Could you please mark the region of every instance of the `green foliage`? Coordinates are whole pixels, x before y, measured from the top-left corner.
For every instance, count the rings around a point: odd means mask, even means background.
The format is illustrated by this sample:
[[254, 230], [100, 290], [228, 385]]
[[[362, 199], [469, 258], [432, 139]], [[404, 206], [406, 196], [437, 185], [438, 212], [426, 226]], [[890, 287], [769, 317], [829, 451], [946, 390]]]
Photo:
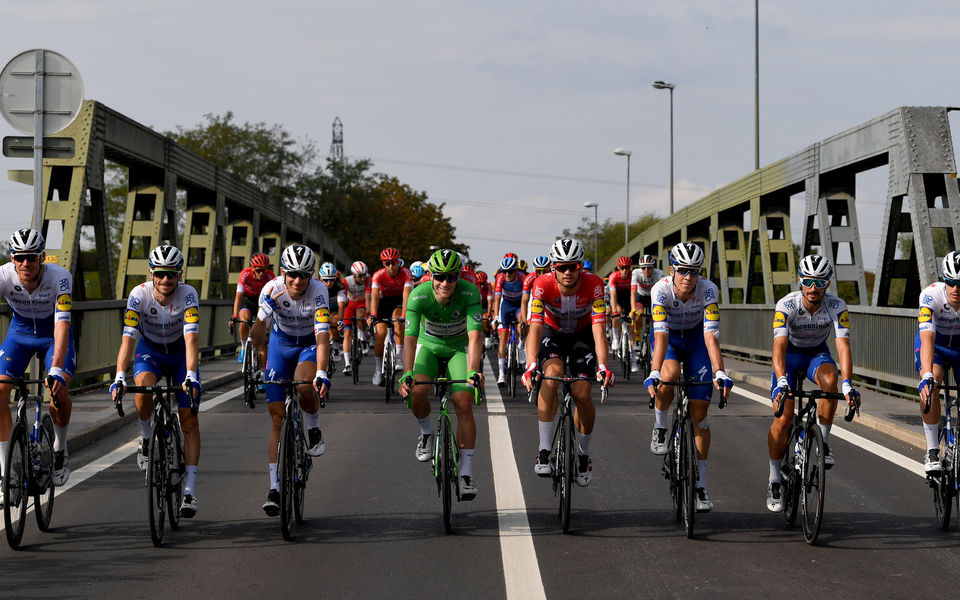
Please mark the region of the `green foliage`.
[[[584, 245], [587, 257], [594, 260], [596, 266], [598, 267], [610, 258], [623, 246], [624, 222], [608, 219], [598, 224], [597, 243], [599, 258], [594, 258], [594, 219], [587, 217], [583, 217], [579, 226], [574, 230], [564, 229], [561, 236], [579, 239]], [[629, 239], [633, 239], [661, 220], [654, 213], [649, 212], [642, 215], [630, 225]]]

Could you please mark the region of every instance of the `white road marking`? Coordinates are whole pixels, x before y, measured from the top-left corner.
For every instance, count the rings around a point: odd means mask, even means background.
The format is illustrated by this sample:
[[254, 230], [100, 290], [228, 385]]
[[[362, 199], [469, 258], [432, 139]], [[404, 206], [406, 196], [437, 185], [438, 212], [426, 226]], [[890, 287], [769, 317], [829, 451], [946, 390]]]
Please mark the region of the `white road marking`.
[[491, 458], [495, 486], [501, 550], [507, 599], [532, 600], [545, 599], [541, 573], [530, 528], [506, 413], [496, 384], [491, 365], [487, 360], [484, 371]]
[[[883, 446], [845, 429], [837, 424], [838, 418], [834, 422], [829, 436], [844, 440], [921, 477], [925, 477], [924, 465], [920, 462], [910, 459], [904, 455], [893, 451]], [[772, 408], [770, 398], [742, 388], [734, 388], [734, 393]]]

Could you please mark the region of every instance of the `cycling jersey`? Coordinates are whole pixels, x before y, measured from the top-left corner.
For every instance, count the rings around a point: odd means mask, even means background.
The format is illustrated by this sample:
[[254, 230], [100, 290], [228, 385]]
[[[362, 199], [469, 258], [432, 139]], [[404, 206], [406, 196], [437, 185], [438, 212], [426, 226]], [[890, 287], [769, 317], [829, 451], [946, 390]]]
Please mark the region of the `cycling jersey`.
[[260, 292], [267, 283], [275, 278], [274, 273], [267, 268], [262, 278], [257, 279], [253, 268], [247, 267], [241, 272], [236, 289], [236, 293], [241, 293], [246, 297], [252, 298], [255, 302], [259, 299]]
[[953, 309], [947, 300], [946, 287], [943, 282], [936, 282], [924, 289], [920, 296], [918, 316], [918, 331], [931, 331], [936, 333], [937, 342], [950, 345], [960, 344], [960, 311]]
[[55, 322], [71, 322], [72, 288], [73, 278], [69, 271], [58, 265], [47, 263], [42, 266], [42, 273], [39, 284], [31, 294], [20, 283], [14, 263], [11, 262], [0, 266], [0, 296], [5, 297], [13, 313], [13, 317], [10, 326], [10, 334], [21, 334], [41, 336], [52, 336]]
[[606, 304], [604, 300], [604, 287], [602, 279], [593, 273], [582, 272], [576, 292], [569, 296], [562, 294], [553, 273], [548, 273], [537, 277], [533, 284], [533, 298], [531, 304], [531, 323], [543, 323], [548, 327], [563, 333], [567, 333], [589, 327], [593, 324], [606, 324]]
[[791, 346], [801, 349], [810, 349], [822, 346], [833, 329], [836, 338], [849, 338], [850, 334], [847, 306], [843, 299], [828, 293], [824, 294], [820, 307], [812, 314], [804, 307], [802, 293], [799, 289], [784, 296], [777, 304], [773, 322], [774, 338], [787, 336]]
[[531, 293], [532, 291], [533, 282], [535, 281], [538, 276], [535, 272], [526, 276], [523, 280], [522, 293]]
[[[318, 280], [311, 279], [304, 293], [296, 301], [290, 297], [284, 281], [284, 275], [270, 281], [263, 289], [260, 296], [260, 309], [256, 318], [264, 321], [273, 318], [273, 331], [282, 333], [296, 344], [315, 344], [315, 335], [329, 331], [329, 300], [326, 286]], [[264, 310], [266, 299], [271, 297], [275, 299], [277, 307], [269, 317]]]
[[475, 285], [478, 285], [478, 283], [475, 272], [471, 271], [465, 271], [461, 270], [459, 279], [469, 282]]
[[608, 290], [610, 297], [616, 299], [620, 312], [625, 314], [629, 312], [630, 304], [630, 275], [622, 276], [619, 270], [615, 270], [609, 277], [608, 282]]
[[676, 296], [672, 279], [667, 277], [656, 283], [651, 290], [653, 333], [689, 333], [689, 331], [702, 325], [703, 332], [712, 332], [715, 336], [719, 336], [719, 312], [717, 304], [719, 295], [717, 285], [700, 276], [693, 292], [687, 301], [680, 301]]
[[376, 289], [380, 289], [380, 298], [393, 297], [402, 297], [403, 289], [408, 287], [412, 289], [412, 277], [406, 268], [401, 268], [395, 277], [391, 277], [385, 268], [382, 268], [373, 275], [371, 283], [371, 290]]
[[507, 281], [505, 273], [499, 273], [496, 278], [494, 288], [494, 296], [502, 296], [502, 302], [508, 302], [514, 305], [519, 306], [522, 297], [524, 281], [518, 272], [513, 281]]
[[664, 273], [659, 269], [654, 268], [650, 277], [643, 276], [643, 269], [638, 268], [633, 271], [630, 283], [630, 290], [639, 296], [644, 296], [649, 297], [653, 286], [659, 281], [664, 278]]
[[346, 297], [349, 302], [365, 302], [366, 296], [371, 289], [370, 277], [364, 277], [363, 282], [358, 282], [355, 275], [351, 275], [343, 280], [346, 287]]
[[346, 303], [347, 299], [346, 292], [347, 288], [345, 282], [338, 277], [332, 286], [328, 287], [324, 284], [327, 289], [329, 299], [336, 299], [336, 301]]
[[183, 346], [183, 336], [188, 333], [198, 334], [200, 317], [197, 291], [191, 286], [182, 282], [177, 286], [168, 304], [162, 306], [155, 298], [153, 281], [148, 281], [137, 286], [130, 292], [124, 316], [123, 335], [137, 339], [141, 333], [144, 341], [154, 349], [168, 353], [178, 352]]

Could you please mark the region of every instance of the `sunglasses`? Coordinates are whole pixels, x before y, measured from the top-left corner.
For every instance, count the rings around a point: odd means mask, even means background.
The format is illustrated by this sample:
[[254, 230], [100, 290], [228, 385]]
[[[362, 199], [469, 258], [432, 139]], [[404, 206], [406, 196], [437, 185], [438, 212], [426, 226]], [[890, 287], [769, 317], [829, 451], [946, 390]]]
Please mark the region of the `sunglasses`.
[[437, 273], [432, 276], [434, 280], [441, 283], [446, 282], [456, 282], [459, 277], [459, 273]]
[[557, 272], [562, 273], [571, 272], [569, 271], [576, 272], [580, 269], [580, 263], [572, 263], [570, 264], [563, 264], [555, 265], [554, 268]]
[[545, 274], [545, 273], [549, 272], [549, 268], [537, 268], [539, 269], [535, 269], [536, 274], [541, 275]]
[[310, 279], [312, 275], [310, 271], [302, 270], [296, 270], [292, 271], [285, 271], [285, 275], [293, 279]]
[[695, 276], [699, 275], [700, 271], [700, 268], [692, 267], [676, 267], [675, 270], [676, 274], [682, 277]]
[[179, 275], [179, 271], [168, 271], [164, 270], [162, 271], [153, 271], [153, 276], [156, 278], [161, 280], [166, 279], [172, 279], [176, 280]]
[[944, 281], [945, 285], [949, 287], [955, 287], [960, 286], [960, 279], [953, 279], [945, 278]]
[[253, 270], [253, 272], [257, 274], [261, 274], [265, 272], [265, 268], [261, 267], [254, 267]]
[[40, 255], [36, 253], [31, 253], [29, 254], [16, 254], [12, 255], [12, 259], [17, 262], [35, 262], [39, 260]]
[[333, 283], [337, 281], [336, 278], [323, 278], [322, 280], [325, 284], [329, 284]]
[[640, 269], [645, 270], [651, 270], [655, 267], [647, 265], [646, 265], [645, 266], [641, 266]]
[[814, 287], [822, 289], [828, 286], [829, 280], [825, 279], [811, 278], [803, 278], [799, 280], [802, 287]]
[[626, 266], [620, 266], [619, 265], [618, 270], [628, 270], [632, 267]]
[[394, 260], [388, 260], [381, 263], [385, 266], [392, 266], [398, 264], [398, 261]]

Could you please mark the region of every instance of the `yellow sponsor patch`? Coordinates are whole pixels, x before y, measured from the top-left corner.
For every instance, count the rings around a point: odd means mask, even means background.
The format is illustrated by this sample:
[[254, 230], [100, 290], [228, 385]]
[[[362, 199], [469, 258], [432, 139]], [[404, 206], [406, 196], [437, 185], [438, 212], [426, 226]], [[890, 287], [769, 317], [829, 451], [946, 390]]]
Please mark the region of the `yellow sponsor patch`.
[[706, 320], [713, 321], [718, 321], [720, 317], [718, 306], [714, 303], [707, 306], [704, 313]]
[[921, 307], [918, 317], [918, 321], [921, 323], [929, 322], [932, 318], [932, 311], [927, 307]]
[[603, 299], [594, 300], [593, 305], [593, 314], [605, 314], [606, 310], [606, 305]]
[[62, 294], [57, 297], [57, 311], [70, 311], [72, 308], [72, 300], [70, 294]]
[[783, 312], [777, 311], [775, 314], [773, 322], [773, 327], [774, 329], [786, 326], [786, 318]]
[[530, 309], [532, 314], [542, 314], [544, 310], [544, 305], [541, 299], [535, 299], [531, 301]]
[[839, 316], [838, 320], [840, 327], [845, 328], [850, 328], [849, 320], [849, 316], [848, 311], [844, 310]]
[[47, 263], [58, 264], [59, 260], [58, 256], [52, 255], [46, 255], [43, 262]]
[[661, 305], [655, 305], [652, 310], [652, 320], [655, 322], [661, 322], [667, 320], [667, 314], [665, 308]]
[[127, 310], [124, 315], [124, 325], [131, 327], [137, 327], [139, 323], [139, 312], [132, 310]]
[[198, 323], [200, 319], [199, 311], [197, 307], [190, 307], [186, 309], [184, 315], [184, 319], [186, 323], [191, 324]]
[[315, 317], [317, 323], [329, 323], [330, 319], [330, 313], [328, 309], [324, 308], [320, 308], [316, 310]]

